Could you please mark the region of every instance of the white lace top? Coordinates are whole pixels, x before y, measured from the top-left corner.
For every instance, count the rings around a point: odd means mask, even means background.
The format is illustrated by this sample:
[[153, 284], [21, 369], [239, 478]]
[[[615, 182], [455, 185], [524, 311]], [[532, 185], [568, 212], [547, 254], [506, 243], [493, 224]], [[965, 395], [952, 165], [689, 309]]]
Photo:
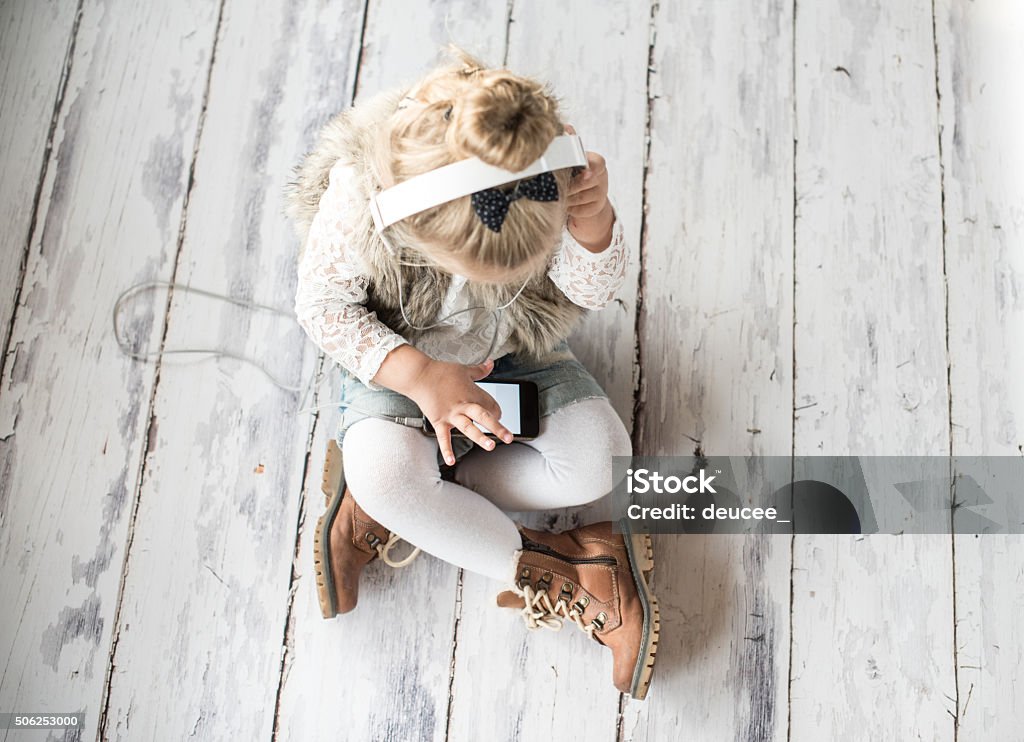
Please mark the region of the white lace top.
[[[349, 238], [352, 221], [347, 217], [352, 208], [365, 207], [355, 189], [350, 165], [342, 160], [330, 171], [329, 186], [320, 199], [319, 210], [311, 225], [299, 269], [295, 308], [298, 321], [319, 348], [372, 389], [381, 388], [371, 381], [389, 351], [408, 341], [381, 322], [365, 307], [369, 278]], [[467, 306], [466, 278], [454, 274], [438, 315], [440, 324], [416, 337], [415, 346], [435, 359], [469, 364], [482, 362], [488, 357], [496, 359], [507, 353], [510, 330], [506, 317], [498, 325], [498, 334], [495, 339], [492, 314], [482, 310], [447, 316]], [[548, 275], [572, 302], [588, 309], [600, 309], [612, 300], [624, 281], [628, 256], [621, 223], [616, 216], [611, 244], [602, 253], [593, 253], [580, 245], [566, 228], [549, 265]], [[494, 341], [494, 352], [486, 354]]]

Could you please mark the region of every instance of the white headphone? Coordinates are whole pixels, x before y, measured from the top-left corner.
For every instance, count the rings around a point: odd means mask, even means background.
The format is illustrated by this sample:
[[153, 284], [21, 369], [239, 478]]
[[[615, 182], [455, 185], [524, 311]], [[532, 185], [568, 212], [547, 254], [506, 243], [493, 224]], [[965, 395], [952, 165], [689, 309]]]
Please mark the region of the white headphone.
[[[412, 215], [458, 198], [544, 172], [576, 166], [587, 167], [586, 154], [579, 136], [567, 134], [555, 138], [540, 158], [521, 171], [513, 172], [488, 164], [477, 158], [470, 158], [438, 168], [416, 176], [372, 196], [369, 206], [376, 230], [389, 251], [396, 252], [384, 233], [387, 227]], [[486, 308], [482, 307], [469, 307], [450, 313], [428, 325], [415, 325], [406, 313], [401, 279], [398, 283], [398, 295], [400, 312], [407, 325], [413, 329], [423, 331], [438, 327], [457, 315]], [[502, 312], [522, 294], [531, 279], [527, 278], [510, 300], [490, 311], [494, 324], [491, 342], [483, 360], [490, 356], [497, 344]]]
[[383, 235], [385, 228], [414, 214], [464, 196], [544, 172], [576, 166], [587, 167], [587, 159], [580, 136], [573, 134], [556, 136], [540, 158], [523, 170], [514, 172], [490, 165], [475, 157], [447, 165], [416, 176], [374, 195], [370, 202], [370, 210], [378, 233]]

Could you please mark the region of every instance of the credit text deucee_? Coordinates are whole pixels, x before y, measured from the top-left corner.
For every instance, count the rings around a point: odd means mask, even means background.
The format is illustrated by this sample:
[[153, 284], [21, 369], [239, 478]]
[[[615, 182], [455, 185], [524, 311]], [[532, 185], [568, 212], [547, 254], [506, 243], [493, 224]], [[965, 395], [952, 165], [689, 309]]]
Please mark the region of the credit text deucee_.
[[[716, 494], [712, 485], [715, 475], [707, 476], [703, 468], [698, 474], [683, 477], [662, 475], [658, 472], [642, 468], [627, 470], [626, 486], [628, 494], [675, 494], [682, 492], [689, 494]], [[700, 518], [704, 520], [775, 520], [777, 516], [776, 508], [744, 507], [716, 507], [711, 503], [700, 510]], [[633, 504], [627, 508], [627, 515], [631, 520], [654, 519], [674, 519], [693, 520], [698, 517], [696, 506], [675, 503], [665, 507], [649, 507]]]

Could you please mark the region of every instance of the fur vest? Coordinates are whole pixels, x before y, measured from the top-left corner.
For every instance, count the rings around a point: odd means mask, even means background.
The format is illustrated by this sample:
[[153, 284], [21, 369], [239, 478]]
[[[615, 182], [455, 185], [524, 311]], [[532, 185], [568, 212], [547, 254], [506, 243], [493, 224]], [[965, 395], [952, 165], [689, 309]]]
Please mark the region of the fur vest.
[[[295, 169], [295, 178], [287, 190], [287, 213], [293, 220], [302, 246], [318, 207], [319, 201], [328, 186], [330, 170], [340, 158], [350, 162], [359, 178], [359, 188], [369, 205], [370, 195], [383, 189], [369, 168], [367, 153], [375, 141], [375, 131], [395, 109], [405, 93], [405, 88], [385, 91], [336, 115], [322, 128], [316, 145]], [[406, 314], [413, 325], [426, 326], [435, 322], [452, 277], [441, 270], [415, 264], [423, 263], [412, 246], [395, 244], [397, 255], [391, 253], [375, 231], [369, 207], [359, 211], [358, 222], [353, 228], [359, 242], [356, 247], [369, 274], [367, 307], [388, 327], [413, 342], [419, 333], [406, 324], [399, 307], [399, 281], [401, 285]], [[586, 310], [572, 302], [550, 279], [545, 272], [533, 278], [515, 301], [503, 311], [502, 321], [510, 328], [509, 344], [513, 352], [534, 357], [542, 356], [567, 337]], [[471, 306], [497, 307], [508, 302], [521, 286], [500, 286], [467, 282]]]

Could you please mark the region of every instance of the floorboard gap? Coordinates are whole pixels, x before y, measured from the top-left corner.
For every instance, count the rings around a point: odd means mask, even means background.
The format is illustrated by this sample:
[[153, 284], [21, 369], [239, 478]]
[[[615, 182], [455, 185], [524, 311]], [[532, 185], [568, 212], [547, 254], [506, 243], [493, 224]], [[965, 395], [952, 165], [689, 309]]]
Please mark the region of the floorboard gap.
[[956, 491], [955, 473], [953, 464], [954, 444], [952, 399], [953, 395], [950, 340], [949, 334], [950, 322], [950, 310], [947, 253], [947, 233], [945, 167], [942, 139], [942, 101], [939, 62], [939, 50], [936, 3], [932, 0], [931, 7], [934, 75], [936, 102], [936, 134], [939, 174], [941, 230], [941, 245], [944, 311], [948, 426], [948, 445], [950, 460], [950, 530], [952, 609], [952, 651], [955, 713], [953, 715], [953, 741], [958, 742], [961, 713], [959, 672], [956, 561], [955, 499]]
[[645, 84], [647, 107], [645, 120], [641, 215], [638, 255], [638, 271], [634, 329], [635, 346], [634, 353], [634, 374], [633, 405], [631, 425], [631, 442], [634, 455], [638, 452], [644, 453], [644, 419], [645, 397], [643, 365], [643, 334], [646, 324], [644, 320], [644, 294], [646, 287], [646, 274], [645, 270], [648, 226], [647, 213], [651, 149], [652, 118], [655, 99], [651, 92], [651, 83], [654, 73], [655, 44], [657, 39], [656, 26], [660, 3], [656, 0], [650, 4], [647, 65]]
[[[797, 362], [796, 342], [797, 312], [797, 234], [798, 208], [797, 171], [798, 144], [797, 73], [797, 0], [793, 0], [791, 27], [792, 52], [791, 57], [791, 91], [792, 106], [791, 111], [793, 132], [791, 172], [792, 188], [792, 276], [793, 282], [791, 299], [792, 309], [791, 338], [791, 458], [790, 489], [790, 512], [793, 512], [793, 485], [795, 474], [797, 403], [796, 388]], [[788, 641], [787, 678], [787, 717], [786, 740], [792, 742], [792, 698], [794, 671], [794, 653], [795, 557], [796, 525], [791, 523], [790, 550]]]
[[19, 274], [15, 284], [11, 317], [5, 329], [0, 356], [0, 381], [5, 377], [10, 348], [18, 315], [18, 308], [28, 266], [28, 261], [49, 166], [55, 134], [60, 117], [71, 72], [80, 24], [83, 13], [83, 0], [78, 0], [55, 98], [36, 186], [30, 210], [30, 217], [19, 267]]
[[[302, 496], [305, 491], [313, 458], [313, 446], [320, 422], [319, 401], [319, 386], [315, 386], [311, 404], [313, 408], [313, 418], [308, 428], [304, 461], [300, 478], [299, 504], [296, 518], [292, 568], [289, 575], [288, 598], [282, 637], [280, 666], [275, 696], [271, 738], [272, 742], [278, 739], [279, 732], [281, 703], [284, 687], [292, 658], [292, 650], [294, 639], [294, 604], [298, 578], [300, 574], [302, 537], [307, 513], [308, 496]], [[325, 362], [325, 355], [321, 352], [316, 360], [317, 372], [315, 378], [321, 380]]]

